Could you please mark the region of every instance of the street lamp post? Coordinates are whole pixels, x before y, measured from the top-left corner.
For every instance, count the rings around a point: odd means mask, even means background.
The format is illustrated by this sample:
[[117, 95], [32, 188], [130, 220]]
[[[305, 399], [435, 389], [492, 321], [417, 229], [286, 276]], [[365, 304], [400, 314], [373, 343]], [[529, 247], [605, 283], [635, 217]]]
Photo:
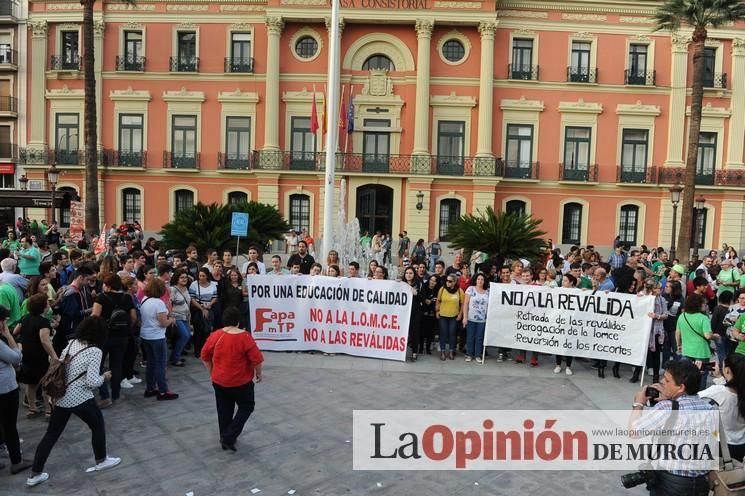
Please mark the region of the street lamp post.
[[699, 243], [699, 238], [703, 238], [703, 230], [704, 228], [701, 215], [705, 208], [706, 199], [702, 196], [697, 197], [694, 202], [696, 215], [695, 222], [695, 228], [694, 251], [693, 258], [697, 260], [700, 248]]
[[670, 255], [669, 257], [670, 261], [674, 260], [676, 256], [676, 238], [677, 210], [681, 197], [681, 193], [683, 189], [680, 184], [675, 184], [670, 188], [671, 200], [673, 208], [672, 227], [672, 231], [670, 251]]
[[[27, 176], [24, 174], [18, 179], [19, 183], [19, 186], [22, 191], [26, 191], [27, 189], [28, 180]], [[27, 214], [27, 210], [25, 206], [22, 209], [22, 213], [24, 221], [25, 221]]]
[[48, 181], [51, 191], [51, 199], [52, 207], [51, 224], [55, 224], [56, 220], [55, 216], [56, 212], [55, 199], [56, 201], [56, 185], [58, 181], [59, 177], [59, 171], [56, 167], [54, 160], [47, 172], [47, 177]]

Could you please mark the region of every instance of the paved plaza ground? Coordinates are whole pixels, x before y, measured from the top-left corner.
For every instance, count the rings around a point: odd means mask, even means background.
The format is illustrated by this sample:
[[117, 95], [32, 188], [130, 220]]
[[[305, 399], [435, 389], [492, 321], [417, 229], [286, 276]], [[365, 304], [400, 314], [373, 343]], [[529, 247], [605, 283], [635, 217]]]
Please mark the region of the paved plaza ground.
[[[553, 375], [553, 357], [544, 356], [538, 369], [510, 362], [464, 363], [461, 354], [454, 361], [441, 362], [438, 355], [424, 356], [415, 364], [350, 357], [268, 352], [263, 382], [256, 387], [257, 407], [238, 443], [238, 453], [224, 452], [218, 442], [213, 393], [206, 370], [192, 357], [184, 369], [169, 369], [170, 386], [182, 396], [177, 401], [163, 402], [142, 398], [143, 384], [122, 392], [125, 397], [114, 407], [105, 411], [109, 454], [122, 457], [121, 467], [97, 474], [83, 473], [93, 463], [89, 430], [74, 417], [51, 455], [46, 470], [51, 475], [49, 481], [31, 490], [24, 485], [27, 474], [10, 476], [4, 471], [0, 478], [0, 495], [90, 495], [183, 496], [191, 492], [195, 496], [279, 496], [293, 493], [298, 496], [375, 495], [415, 496], [488, 495], [647, 495], [645, 489], [623, 490], [618, 472], [368, 472], [352, 470], [352, 409], [555, 409], [628, 408], [636, 385], [629, 384], [628, 379], [597, 379], [588, 362], [575, 363], [575, 376]], [[32, 456], [46, 426], [44, 419], [27, 420], [23, 411], [18, 425], [28, 458]], [[630, 366], [622, 369], [626, 378], [630, 377]]]

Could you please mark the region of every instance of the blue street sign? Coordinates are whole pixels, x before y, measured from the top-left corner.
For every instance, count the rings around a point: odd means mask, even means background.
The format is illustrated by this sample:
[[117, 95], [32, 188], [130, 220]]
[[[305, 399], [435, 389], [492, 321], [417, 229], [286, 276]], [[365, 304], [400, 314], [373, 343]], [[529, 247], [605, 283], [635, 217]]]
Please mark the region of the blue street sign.
[[249, 214], [240, 212], [232, 212], [231, 232], [231, 236], [246, 237], [249, 229]]

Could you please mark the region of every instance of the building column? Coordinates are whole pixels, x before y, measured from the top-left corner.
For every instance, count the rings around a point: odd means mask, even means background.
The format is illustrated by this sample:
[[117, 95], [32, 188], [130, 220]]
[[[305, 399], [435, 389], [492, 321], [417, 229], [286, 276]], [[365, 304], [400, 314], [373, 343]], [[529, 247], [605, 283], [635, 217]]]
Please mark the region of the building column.
[[[102, 81], [103, 51], [105, 24], [103, 20], [95, 18], [93, 27], [94, 31], [94, 71], [97, 82], [95, 89], [97, 120], [97, 148], [102, 150], [102, 122], [103, 118], [102, 111]], [[103, 202], [103, 197], [100, 201]]]
[[[335, 124], [338, 128], [339, 116], [340, 114], [346, 111], [343, 100], [339, 107], [339, 115], [335, 116], [335, 120], [336, 124], [332, 123], [328, 125], [328, 130], [335, 129]], [[340, 18], [339, 21], [339, 29], [337, 43], [340, 45], [345, 25], [344, 19]], [[330, 43], [331, 35], [331, 18], [326, 16], [325, 21]], [[337, 156], [335, 162], [336, 170], [339, 171], [342, 164], [339, 162], [339, 156]], [[321, 149], [326, 152], [326, 139], [322, 139]], [[340, 146], [343, 140], [338, 139], [336, 153], [340, 152], [341, 150]], [[330, 107], [330, 102], [325, 102], [324, 107], [324, 111], [327, 112]], [[324, 113], [322, 119], [327, 120], [327, 116]], [[342, 98], [348, 98], [345, 94]], [[321, 122], [321, 127], [323, 130], [323, 125]], [[324, 101], [325, 101], [326, 95], [324, 95]], [[341, 50], [338, 51], [341, 55]], [[339, 83], [343, 86], [343, 83]]]
[[[28, 23], [32, 30], [31, 57], [29, 57], [31, 64], [31, 90], [28, 102], [32, 107], [26, 110], [31, 122], [28, 144], [29, 148], [43, 149], [45, 147], [46, 105], [45, 93], [46, 89], [46, 66], [48, 57], [47, 52], [48, 25], [45, 20]], [[42, 163], [46, 162], [41, 156]]]
[[[743, 148], [745, 145], [745, 87], [741, 84], [732, 84], [731, 109], [731, 115], [729, 121], [729, 138], [727, 162], [726, 167], [741, 167], [745, 166], [743, 162]], [[741, 38], [734, 38], [732, 46], [732, 81], [739, 81], [741, 82], [745, 80], [745, 39]]]
[[481, 55], [478, 112], [477, 157], [491, 158], [494, 156], [492, 147], [493, 125], [493, 105], [494, 47], [494, 42], [497, 25], [496, 21], [483, 21], [478, 25], [481, 41]]
[[429, 121], [430, 77], [430, 51], [431, 39], [434, 23], [431, 19], [418, 19], [415, 26], [417, 37], [417, 62], [416, 85], [415, 122], [413, 155], [429, 155], [428, 141], [430, 133]]
[[281, 17], [267, 17], [266, 21], [268, 41], [267, 46], [267, 55], [266, 62], [267, 66], [265, 78], [265, 114], [264, 118], [265, 124], [264, 151], [279, 151], [279, 96], [280, 76], [279, 63], [281, 34], [284, 26], [284, 23]]
[[685, 124], [688, 53], [689, 39], [673, 35], [672, 40], [671, 85], [669, 112], [670, 112], [669, 125], [667, 158], [665, 166], [670, 167], [681, 167], [685, 165], [683, 153], [683, 148]]

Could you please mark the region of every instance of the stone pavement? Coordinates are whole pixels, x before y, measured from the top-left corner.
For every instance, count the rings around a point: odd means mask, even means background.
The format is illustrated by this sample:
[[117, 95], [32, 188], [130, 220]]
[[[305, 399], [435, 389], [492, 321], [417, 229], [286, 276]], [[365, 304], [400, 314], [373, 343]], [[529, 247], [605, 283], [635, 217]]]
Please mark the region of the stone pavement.
[[[376, 495], [408, 496], [471, 495], [647, 495], [643, 489], [623, 490], [618, 472], [373, 472], [352, 470], [352, 409], [553, 409], [628, 408], [636, 386], [623, 379], [597, 379], [588, 362], [575, 363], [575, 376], [553, 375], [553, 357], [544, 357], [537, 369], [511, 362], [464, 363], [460, 354], [455, 361], [440, 362], [438, 355], [424, 356], [415, 364], [349, 357], [270, 352], [266, 354], [265, 380], [256, 387], [257, 407], [237, 445], [238, 453], [225, 452], [219, 447], [213, 394], [206, 370], [192, 357], [184, 369], [169, 369], [169, 384], [182, 397], [166, 403], [142, 397], [143, 385], [123, 391], [125, 398], [105, 412], [109, 454], [124, 458], [119, 468], [97, 474], [85, 474], [84, 469], [93, 464], [89, 430], [74, 416], [51, 455], [45, 470], [51, 475], [49, 481], [33, 489], [25, 488], [25, 475], [0, 474], [0, 495], [90, 495], [183, 496], [192, 491], [194, 495], [239, 496], [248, 495], [281, 496], [294, 489], [297, 496]], [[24, 411], [18, 425], [28, 458], [32, 456], [46, 425], [43, 419], [26, 420]], [[628, 378], [631, 367], [621, 369]]]

